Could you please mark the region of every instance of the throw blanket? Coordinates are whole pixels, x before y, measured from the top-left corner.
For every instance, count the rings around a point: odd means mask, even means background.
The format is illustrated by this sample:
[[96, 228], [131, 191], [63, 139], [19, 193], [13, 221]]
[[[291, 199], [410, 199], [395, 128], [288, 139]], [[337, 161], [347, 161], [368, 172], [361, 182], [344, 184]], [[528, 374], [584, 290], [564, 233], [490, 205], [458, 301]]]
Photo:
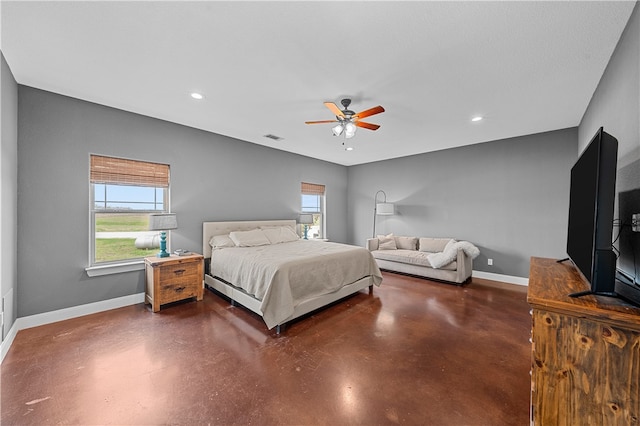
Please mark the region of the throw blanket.
[[443, 252], [433, 253], [426, 256], [433, 268], [437, 269], [450, 263], [456, 259], [458, 249], [462, 249], [466, 255], [473, 259], [475, 259], [480, 253], [479, 249], [470, 242], [464, 241], [454, 242], [452, 239], [444, 248]]

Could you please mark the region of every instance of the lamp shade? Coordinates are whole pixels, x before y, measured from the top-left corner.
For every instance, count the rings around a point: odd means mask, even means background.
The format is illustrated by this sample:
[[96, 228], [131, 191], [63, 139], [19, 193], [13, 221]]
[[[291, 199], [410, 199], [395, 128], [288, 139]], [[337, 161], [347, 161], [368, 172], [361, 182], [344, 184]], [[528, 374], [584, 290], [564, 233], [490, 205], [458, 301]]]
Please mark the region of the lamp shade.
[[342, 124], [338, 124], [332, 128], [332, 133], [333, 131], [334, 136], [341, 136], [339, 135], [343, 132], [344, 128]]
[[299, 217], [298, 223], [306, 225], [313, 224], [313, 215], [311, 214], [300, 214]]
[[149, 230], [164, 231], [178, 228], [178, 226], [176, 214], [172, 213], [165, 213], [161, 214], [149, 214]]
[[345, 138], [349, 139], [350, 138], [354, 136], [356, 131], [356, 127], [355, 124], [350, 121], [349, 122], [345, 124]]
[[379, 215], [394, 215], [394, 204], [392, 203], [377, 203], [376, 208], [376, 213]]

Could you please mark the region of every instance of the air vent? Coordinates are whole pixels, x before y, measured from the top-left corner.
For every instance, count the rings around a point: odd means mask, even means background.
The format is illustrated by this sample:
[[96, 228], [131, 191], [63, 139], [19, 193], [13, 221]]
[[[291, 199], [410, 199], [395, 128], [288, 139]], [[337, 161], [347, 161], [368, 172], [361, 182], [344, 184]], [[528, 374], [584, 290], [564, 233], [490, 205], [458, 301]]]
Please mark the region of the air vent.
[[263, 136], [265, 137], [276, 141], [278, 141], [285, 139], [283, 138], [275, 135], [269, 134], [267, 134]]

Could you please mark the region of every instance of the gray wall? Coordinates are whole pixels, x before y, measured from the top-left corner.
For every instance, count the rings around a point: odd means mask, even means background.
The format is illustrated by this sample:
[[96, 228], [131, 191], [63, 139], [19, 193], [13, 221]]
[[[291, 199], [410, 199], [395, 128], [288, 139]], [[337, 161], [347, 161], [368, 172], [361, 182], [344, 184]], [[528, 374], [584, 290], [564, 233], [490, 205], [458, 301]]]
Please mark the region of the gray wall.
[[[635, 8], [585, 113], [579, 127], [579, 146], [580, 152], [584, 149], [600, 125], [609, 133], [618, 139], [618, 169], [616, 187], [616, 194], [640, 188], [640, 7], [637, 3]], [[620, 217], [622, 223], [629, 223], [631, 217]], [[616, 217], [618, 217], [618, 200], [616, 200]], [[640, 204], [635, 211], [640, 213]], [[618, 233], [618, 228], [614, 228], [614, 234]], [[636, 253], [636, 258], [640, 258], [640, 253]], [[625, 253], [625, 257], [634, 257]], [[633, 270], [627, 270], [632, 274]]]
[[579, 126], [579, 149], [580, 153], [585, 148], [599, 127], [604, 126], [605, 130], [615, 136], [619, 143], [619, 161], [621, 168], [640, 159], [640, 12], [640, 6], [636, 5], [634, 10], [602, 77]]
[[[396, 204], [397, 213], [393, 216], [378, 216], [377, 234], [392, 232], [396, 235], [447, 237], [471, 241], [480, 248], [481, 254], [474, 262], [474, 270], [528, 278], [530, 256], [565, 257], [570, 167], [577, 159], [577, 128], [567, 129], [491, 142], [351, 167], [349, 169], [349, 211], [350, 241], [362, 245], [372, 233], [374, 195], [379, 188], [386, 192], [388, 201]], [[487, 266], [487, 258], [493, 258], [493, 266]]]
[[89, 278], [83, 269], [88, 266], [89, 222], [89, 154], [93, 153], [166, 163], [171, 165], [171, 208], [178, 215], [179, 229], [172, 231], [172, 246], [202, 252], [202, 221], [296, 218], [300, 207], [300, 181], [326, 184], [328, 238], [338, 242], [347, 242], [347, 171], [346, 167], [260, 146], [242, 141], [19, 85], [18, 134], [18, 313], [20, 317], [143, 292], [143, 271]]
[[[84, 270], [88, 263], [89, 214], [88, 156], [93, 153], [170, 163], [172, 174], [172, 210], [179, 214], [180, 229], [173, 231], [173, 246], [201, 251], [201, 221], [212, 220], [294, 218], [299, 208], [299, 181], [307, 181], [327, 185], [328, 235], [332, 240], [362, 245], [372, 232], [373, 196], [378, 189], [386, 190], [388, 201], [396, 203], [397, 215], [389, 217], [378, 216], [378, 232], [427, 236], [449, 236], [474, 242], [482, 251], [473, 269], [527, 278], [530, 256], [562, 257], [565, 252], [569, 169], [596, 129], [602, 125], [620, 140], [618, 189], [637, 188], [640, 180], [640, 90], [638, 80], [639, 20], [637, 7], [578, 129], [567, 129], [347, 168], [320, 161], [26, 87], [17, 86], [3, 58], [1, 65], [2, 188], [1, 199], [2, 294], [12, 285], [17, 298], [15, 318], [143, 292], [143, 273], [137, 272], [88, 278]], [[5, 210], [18, 193], [17, 219]], [[12, 161], [17, 146], [18, 155], [17, 172]], [[10, 270], [14, 262], [17, 243], [17, 269]], [[487, 258], [494, 258], [494, 267], [487, 266]], [[17, 114], [18, 128], [10, 126]], [[12, 240], [18, 222], [17, 240]]]
[[0, 53], [0, 185], [0, 297], [5, 298], [4, 302], [5, 306], [4, 328], [0, 333], [3, 339], [15, 321], [17, 314], [15, 309], [17, 294], [17, 259], [16, 255], [17, 241], [17, 190], [18, 186], [17, 163], [17, 152], [18, 138], [17, 134], [18, 106], [18, 86], [1, 51]]

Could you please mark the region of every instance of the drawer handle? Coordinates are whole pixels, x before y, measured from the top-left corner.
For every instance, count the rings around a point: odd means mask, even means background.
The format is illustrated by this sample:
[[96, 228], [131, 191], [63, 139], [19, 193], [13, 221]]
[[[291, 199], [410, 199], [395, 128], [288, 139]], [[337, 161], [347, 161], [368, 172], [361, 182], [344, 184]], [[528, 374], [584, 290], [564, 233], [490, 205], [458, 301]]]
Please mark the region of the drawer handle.
[[176, 270], [173, 272], [177, 275], [179, 275], [187, 271], [185, 270], [187, 269], [179, 269], [181, 270]]
[[179, 287], [175, 288], [175, 292], [177, 293], [180, 293], [185, 290], [186, 287], [182, 286], [184, 287]]

